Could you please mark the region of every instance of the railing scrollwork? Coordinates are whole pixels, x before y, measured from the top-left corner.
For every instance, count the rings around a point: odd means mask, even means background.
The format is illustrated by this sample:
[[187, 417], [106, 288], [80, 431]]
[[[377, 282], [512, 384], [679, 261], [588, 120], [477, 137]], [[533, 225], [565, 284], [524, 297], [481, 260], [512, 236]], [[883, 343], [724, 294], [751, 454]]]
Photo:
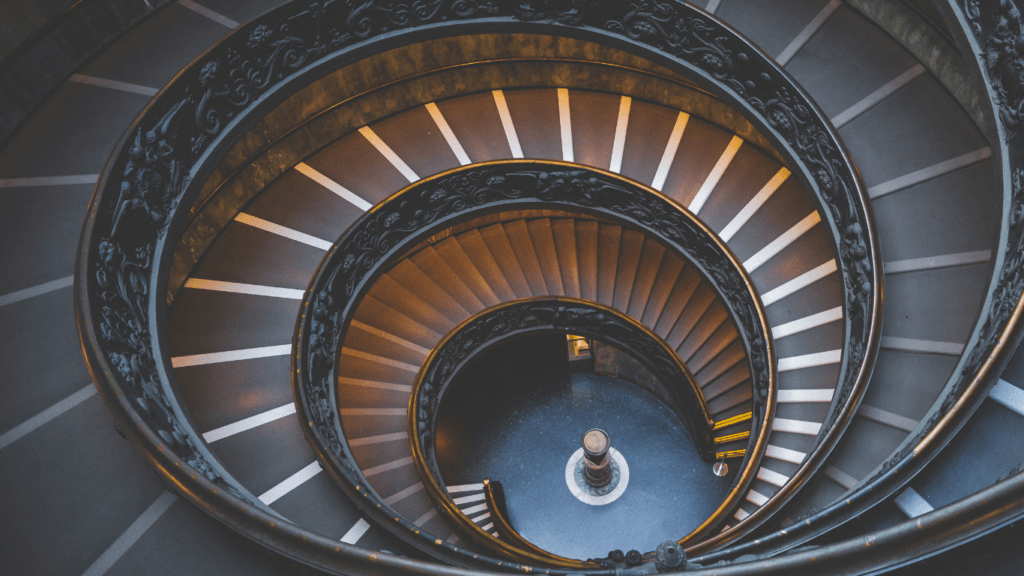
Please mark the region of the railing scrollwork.
[[[447, 494], [446, 485], [438, 466], [435, 439], [438, 413], [447, 391], [460, 372], [483, 353], [504, 342], [535, 333], [554, 332], [597, 338], [628, 353], [645, 365], [658, 380], [666, 384], [679, 410], [675, 412], [686, 428], [698, 451], [708, 460], [714, 457], [711, 434], [713, 421], [693, 422], [694, 418], [705, 414], [699, 388], [686, 367], [666, 343], [636, 321], [608, 307], [584, 300], [542, 297], [515, 301], [488, 309], [468, 319], [450, 332], [425, 361], [413, 390], [409, 413], [413, 442], [413, 457], [429, 493], [465, 539], [504, 556], [519, 557], [524, 562], [538, 558], [572, 566], [570, 561], [539, 550], [534, 546], [518, 546], [508, 543], [508, 538], [493, 538], [462, 514]], [[757, 437], [763, 423], [757, 419], [752, 426], [754, 432], [747, 446], [752, 455], [758, 447]], [[774, 398], [766, 396], [754, 410], [759, 414], [770, 413]], [[734, 502], [725, 502], [721, 509], [724, 514], [732, 509]], [[748, 467], [757, 466], [757, 456], [743, 463]], [[586, 568], [586, 563], [578, 562], [576, 568]]]
[[[208, 450], [179, 402], [166, 340], [167, 277], [170, 259], [191, 209], [218, 161], [264, 114], [308, 82], [357, 59], [429, 38], [488, 32], [533, 33], [568, 36], [614, 45], [685, 74], [737, 109], [777, 145], [820, 206], [838, 255], [844, 284], [844, 317], [847, 329], [839, 395], [807, 469], [810, 476], [841, 433], [869, 375], [875, 348], [881, 291], [878, 249], [863, 188], [829, 121], [779, 66], [738, 34], [700, 10], [676, 0], [616, 2], [593, 0], [420, 0], [405, 2], [311, 2], [293, 2], [240, 27], [188, 67], [149, 104], [117, 146], [98, 183], [80, 243], [75, 285], [76, 317], [91, 373], [116, 421], [170, 486], [231, 527], [305, 566], [330, 572], [366, 573], [382, 569], [445, 574], [446, 569], [396, 557], [382, 559], [358, 548], [334, 542], [285, 523], [230, 476]], [[355, 293], [360, 277], [386, 258], [400, 232], [419, 232], [478, 202], [520, 202], [528, 184], [536, 202], [563, 201], [585, 210], [603, 211], [650, 230], [683, 249], [688, 241], [670, 202], [644, 202], [598, 177], [563, 167], [529, 175], [502, 173], [457, 176], [482, 187], [470, 194], [454, 181], [449, 189], [423, 190], [415, 203], [370, 211], [363, 220], [374, 229], [349, 240], [360, 248], [310, 301], [305, 317], [310, 363], [295, 368], [314, 383], [333, 370], [331, 345], [345, 325], [336, 297]], [[731, 310], [746, 339], [758, 395], [764, 394], [774, 364], [758, 314], [747, 303]], [[332, 437], [334, 406], [312, 386], [301, 390], [313, 430], [332, 451], [342, 448], [341, 439]], [[728, 301], [736, 304], [746, 289], [696, 251], [695, 258]]]
[[[737, 503], [753, 477], [755, 465], [766, 446], [774, 400], [775, 376], [772, 344], [764, 313], [753, 285], [734, 256], [703, 224], [664, 196], [612, 174], [554, 161], [499, 161], [457, 169], [410, 185], [361, 217], [336, 244], [321, 263], [304, 300], [293, 360], [294, 389], [300, 418], [308, 424], [308, 436], [328, 470], [370, 517], [375, 518], [398, 536], [433, 553], [471, 556], [476, 563], [490, 560], [426, 534], [395, 514], [369, 486], [355, 462], [339, 422], [335, 388], [342, 337], [363, 296], [376, 278], [425, 238], [480, 215], [539, 208], [590, 214], [642, 230], [690, 262], [720, 297], [738, 329], [748, 359], [754, 400], [750, 446], [744, 470], [720, 510], [691, 536], [707, 532]], [[453, 333], [460, 346], [435, 348], [423, 383], [411, 409], [421, 446], [419, 456], [429, 453], [438, 394], [447, 379], [466, 356], [487, 345], [487, 338], [470, 346], [463, 340], [532, 324], [538, 327], [566, 327], [611, 341], [642, 356], [655, 373], [675, 381], [683, 410], [680, 416], [699, 450], [711, 453], [713, 422], [700, 390], [679, 361], [657, 338], [616, 338], [616, 334], [646, 330], [610, 312], [584, 303], [549, 305], [533, 302], [483, 312], [480, 321]], [[439, 483], [434, 490], [435, 500], [445, 500]], [[440, 480], [436, 469], [428, 469], [428, 476]], [[549, 559], [556, 566], [567, 566], [561, 559]], [[520, 560], [544, 560], [525, 555]]]

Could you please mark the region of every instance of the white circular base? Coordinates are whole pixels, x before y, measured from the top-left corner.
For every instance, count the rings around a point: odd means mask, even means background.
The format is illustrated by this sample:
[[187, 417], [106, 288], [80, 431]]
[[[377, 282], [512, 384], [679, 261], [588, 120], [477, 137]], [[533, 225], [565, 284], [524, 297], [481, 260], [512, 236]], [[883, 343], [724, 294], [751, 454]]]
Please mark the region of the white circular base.
[[565, 469], [565, 477], [567, 485], [572, 494], [580, 501], [590, 505], [597, 506], [605, 505], [615, 501], [623, 494], [627, 487], [629, 479], [629, 469], [625, 459], [615, 448], [609, 448], [609, 454], [619, 471], [619, 479], [613, 490], [606, 494], [597, 496], [589, 492], [590, 487], [586, 485], [579, 485], [576, 480], [576, 469], [584, 454], [583, 448], [579, 448], [570, 458]]

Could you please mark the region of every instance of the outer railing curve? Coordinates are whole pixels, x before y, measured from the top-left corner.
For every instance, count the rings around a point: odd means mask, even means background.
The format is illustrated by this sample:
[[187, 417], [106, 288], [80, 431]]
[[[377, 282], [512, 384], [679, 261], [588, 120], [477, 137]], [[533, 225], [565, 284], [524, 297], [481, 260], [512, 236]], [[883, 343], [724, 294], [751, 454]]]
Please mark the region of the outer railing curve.
[[[544, 559], [552, 555], [532, 545], [519, 546], [505, 538], [494, 538], [463, 514], [448, 494], [437, 460], [435, 437], [437, 432], [437, 416], [448, 389], [463, 369], [489, 350], [505, 342], [531, 334], [553, 332], [578, 335], [598, 339], [628, 353], [646, 367], [667, 388], [675, 403], [684, 407], [694, 401], [692, 389], [699, 391], [688, 368], [662, 339], [634, 319], [618, 311], [594, 302], [568, 297], [534, 297], [506, 302], [475, 314], [450, 331], [434, 348], [422, 366], [410, 397], [409, 425], [414, 461], [429, 493], [452, 525], [457, 526], [462, 537], [484, 548], [509, 557], [521, 556], [525, 560], [538, 556]], [[743, 468], [749, 472], [740, 475], [729, 495], [706, 525], [712, 527], [732, 513], [746, 489], [763, 453], [770, 417], [775, 394], [771, 393], [765, 398], [755, 395], [757, 419], [752, 422], [752, 429]], [[714, 456], [710, 435], [705, 439], [691, 438], [696, 442], [705, 441], [712, 460]], [[652, 551], [644, 557], [648, 561], [655, 556]], [[566, 559], [558, 558], [558, 562], [567, 564]], [[611, 563], [610, 557], [603, 562]]]
[[[775, 392], [775, 361], [769, 328], [757, 292], [738, 260], [699, 220], [664, 196], [610, 173], [554, 161], [500, 161], [462, 167], [412, 184], [361, 216], [324, 257], [303, 299], [293, 355], [293, 382], [298, 414], [309, 439], [329, 472], [367, 515], [399, 537], [431, 554], [463, 561], [490, 562], [488, 558], [433, 537], [399, 516], [369, 485], [356, 463], [339, 420], [336, 389], [341, 340], [363, 296], [376, 279], [411, 249], [433, 235], [480, 215], [543, 208], [593, 215], [641, 229], [693, 265], [721, 299], [737, 327], [749, 362], [753, 403], [751, 443], [756, 445], [748, 454], [740, 477], [727, 498], [730, 507], [738, 503], [754, 475], [757, 461], [767, 444]], [[691, 378], [680, 391], [687, 410], [680, 416], [699, 449], [711, 443], [712, 421], [700, 390]], [[416, 407], [418, 411], [436, 409], [435, 403], [427, 401]], [[697, 530], [704, 533], [714, 527], [711, 519]], [[656, 349], [646, 349], [652, 361], [659, 357]], [[721, 520], [722, 509], [713, 521]], [[668, 351], [669, 362], [676, 355]], [[565, 564], [553, 558], [551, 564]]]
[[[276, 514], [233, 480], [207, 449], [179, 403], [165, 340], [168, 263], [189, 209], [207, 177], [232, 144], [266, 112], [311, 79], [373, 53], [432, 37], [489, 32], [538, 33], [578, 37], [620, 47], [687, 74], [740, 110], [780, 148], [820, 206], [841, 263], [847, 336], [837, 403], [824, 428], [807, 475], [822, 461], [846, 424], [869, 375], [877, 342], [880, 284], [878, 250], [862, 185], [826, 117], [773, 61], [733, 31], [700, 10], [679, 2], [603, 2], [599, 0], [516, 1], [417, 0], [406, 3], [370, 0], [355, 6], [340, 2], [294, 2], [242, 26], [191, 64], [147, 106], [119, 143], [101, 176], [85, 223], [76, 270], [76, 315], [90, 370], [118, 424], [172, 487], [236, 530], [303, 564], [334, 571], [341, 557], [350, 573], [371, 567], [376, 556], [359, 549], [327, 541], [295, 527], [282, 525]], [[393, 566], [417, 566], [397, 559]]]
[[[1020, 137], [1024, 123], [1024, 89], [1018, 71], [1024, 69], [1024, 19], [1021, 15], [1020, 0], [940, 0], [936, 3], [954, 34], [967, 63], [976, 70], [975, 89], [988, 97], [988, 116], [997, 140], [992, 142], [997, 184], [1002, 186], [1002, 213], [998, 248], [994, 253], [993, 273], [977, 323], [950, 378], [922, 423], [913, 431], [894, 454], [842, 500], [817, 511], [793, 525], [723, 551], [708, 554], [696, 560], [708, 563], [744, 555], [771, 556], [799, 545], [855, 517], [901, 489], [937, 455], [967, 421], [988, 394], [1024, 334], [1021, 318], [1024, 313], [1024, 141]], [[1016, 495], [1003, 491], [1016, 507], [1024, 501], [1024, 491], [1018, 487]], [[961, 506], [955, 512], [962, 521], [970, 516], [969, 508]]]

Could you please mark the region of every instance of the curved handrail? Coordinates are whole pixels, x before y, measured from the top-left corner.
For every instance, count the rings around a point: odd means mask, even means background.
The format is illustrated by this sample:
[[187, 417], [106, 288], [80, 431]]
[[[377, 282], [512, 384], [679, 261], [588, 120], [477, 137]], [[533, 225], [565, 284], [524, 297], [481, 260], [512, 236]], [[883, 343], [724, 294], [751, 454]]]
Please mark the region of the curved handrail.
[[[510, 336], [537, 331], [558, 331], [606, 341], [634, 357], [657, 378], [670, 386], [671, 399], [681, 407], [680, 411], [673, 410], [683, 423], [702, 458], [709, 462], [714, 460], [712, 432], [715, 424], [699, 386], [687, 366], [662, 338], [636, 320], [608, 306], [591, 301], [563, 296], [535, 296], [501, 303], [470, 316], [442, 338], [426, 358], [416, 379], [410, 399], [410, 430], [423, 430], [414, 441], [414, 451], [425, 452], [432, 449], [437, 413], [447, 388], [459, 371], [495, 345]], [[435, 460], [430, 465], [430, 473], [440, 479]]]
[[[686, 572], [679, 572], [678, 576], [705, 574], [716, 576], [788, 576], [794, 574], [817, 576], [840, 574], [881, 574], [890, 569], [904, 568], [915, 559], [924, 559], [936, 554], [949, 551], [1024, 518], [1024, 471], [956, 502], [873, 533], [776, 557], [745, 562], [719, 561], [702, 569], [692, 563]], [[708, 562], [708, 559], [694, 559], [698, 562]]]
[[50, 19], [24, 39], [0, 61], [0, 148], [6, 146], [29, 115], [41, 105], [44, 99], [72, 74], [78, 68], [125, 31], [167, 4], [171, 0], [150, 0], [129, 2], [114, 0], [73, 0], [61, 13]]
[[894, 454], [842, 500], [815, 512], [797, 523], [727, 550], [711, 553], [695, 560], [702, 562], [712, 562], [741, 555], [773, 555], [797, 546], [856, 517], [902, 488], [935, 457], [960, 429], [985, 398], [1024, 335], [1021, 319], [1024, 314], [1024, 141], [1020, 137], [1024, 122], [1020, 112], [1024, 107], [1024, 93], [1013, 71], [1024, 68], [1024, 47], [1018, 39], [1024, 35], [1024, 20], [1018, 7], [1019, 0], [1001, 0], [997, 2], [951, 1], [943, 7], [952, 29], [963, 35], [962, 48], [975, 56], [964, 59], [978, 68], [978, 90], [988, 94], [999, 142], [992, 144], [997, 164], [996, 181], [1002, 183], [1003, 197], [999, 244], [993, 263], [994, 272], [976, 326], [966, 344], [956, 367], [935, 403], [919, 426], [907, 437]]
[[520, 535], [511, 524], [507, 517], [507, 506], [503, 487], [499, 481], [485, 478], [482, 483], [484, 488], [485, 502], [493, 520], [495, 529], [501, 537], [519, 548], [530, 551], [536, 554], [543, 554], [544, 552]]
[[[381, 274], [423, 240], [450, 227], [486, 213], [542, 208], [591, 214], [643, 230], [691, 263], [723, 302], [739, 332], [748, 359], [754, 401], [752, 406], [757, 433], [749, 441], [755, 444], [747, 461], [755, 463], [767, 445], [775, 393], [775, 361], [769, 327], [756, 289], [731, 251], [700, 220], [661, 194], [608, 172], [555, 161], [494, 161], [460, 168], [419, 181], [390, 197], [359, 218], [324, 257], [303, 299], [293, 357], [293, 381], [297, 410], [309, 440], [331, 474], [370, 518], [374, 518], [397, 536], [431, 553], [454, 557], [471, 556], [474, 561], [489, 562], [489, 558], [469, 552], [428, 535], [394, 512], [372, 489], [355, 463], [338, 418], [335, 389], [342, 338], [365, 292]], [[695, 422], [689, 423], [694, 432], [710, 437], [711, 420], [699, 389], [683, 389], [702, 410], [704, 430]], [[746, 466], [726, 500], [728, 505], [737, 504], [743, 490], [752, 480], [756, 467]], [[687, 538], [692, 539], [707, 532], [723, 513], [721, 509]], [[441, 504], [447, 502], [438, 486], [434, 492]]]
[[[713, 459], [710, 416], [699, 427], [685, 421], [694, 415], [685, 413], [686, 406], [701, 400], [700, 391], [685, 365], [664, 341], [637, 321], [618, 311], [590, 301], [565, 297], [534, 297], [510, 301], [484, 310], [472, 316], [450, 331], [434, 348], [423, 364], [410, 394], [409, 427], [414, 462], [429, 493], [448, 518], [467, 538], [494, 552], [528, 561], [546, 560], [555, 565], [571, 565], [582, 569], [585, 565], [543, 551], [532, 545], [526, 547], [492, 537], [463, 515], [449, 496], [437, 462], [434, 441], [438, 413], [448, 387], [462, 370], [487, 351], [507, 340], [538, 332], [556, 331], [597, 338], [627, 352], [642, 363], [662, 382], [673, 383], [685, 412], [680, 417], [702, 457]], [[767, 396], [753, 395], [755, 418], [751, 424], [753, 430], [743, 467], [727, 497], [713, 514], [686, 541], [715, 527], [732, 513], [742, 498], [764, 451], [775, 399], [773, 383], [768, 383], [772, 390]]]
[[165, 340], [167, 263], [188, 211], [208, 173], [239, 135], [298, 86], [336, 67], [378, 51], [432, 37], [499, 31], [568, 35], [613, 44], [686, 73], [741, 110], [791, 159], [794, 170], [818, 199], [841, 261], [849, 352], [843, 356], [839, 399], [812, 460], [819, 464], [846, 424], [867, 380], [877, 343], [880, 277], [877, 240], [870, 229], [869, 207], [855, 171], [827, 120], [781, 68], [738, 34], [699, 10], [673, 0], [657, 4], [535, 0], [479, 2], [474, 0], [419, 0], [411, 4], [370, 0], [356, 6], [304, 1], [286, 5], [237, 29], [186, 69], [147, 106], [118, 145], [100, 179], [84, 226], [76, 270], [76, 317], [89, 368], [116, 421], [168, 483], [222, 521], [284, 555], [320, 569], [336, 570], [330, 559], [334, 553], [359, 566], [374, 555], [343, 544], [330, 546], [307, 531], [282, 526], [277, 516], [230, 477], [205, 446], [179, 403]]

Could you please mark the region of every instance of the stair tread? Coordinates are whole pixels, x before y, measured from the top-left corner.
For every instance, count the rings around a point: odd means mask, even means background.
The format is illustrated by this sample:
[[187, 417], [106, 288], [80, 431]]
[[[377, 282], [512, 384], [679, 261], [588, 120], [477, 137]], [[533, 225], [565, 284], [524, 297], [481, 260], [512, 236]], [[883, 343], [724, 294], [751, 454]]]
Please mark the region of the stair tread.
[[[513, 249], [504, 227], [500, 223], [480, 229], [476, 235], [483, 240], [480, 245], [473, 245], [473, 257], [479, 256], [485, 250], [496, 264], [501, 276], [505, 279], [513, 294], [507, 300], [532, 296], [531, 287]], [[462, 236], [469, 236], [470, 241], [475, 239], [471, 232]]]
[[613, 307], [621, 312], [625, 313], [629, 307], [630, 298], [636, 278], [636, 274], [644, 242], [644, 235], [638, 232], [624, 229], [621, 235], [617, 265], [613, 298]]
[[362, 299], [353, 315], [353, 319], [410, 342], [429, 349], [442, 337], [440, 333], [416, 321], [381, 301], [371, 295], [367, 295]]
[[372, 297], [411, 318], [420, 324], [439, 334], [447, 333], [455, 324], [453, 320], [433, 307], [403, 285], [392, 278], [387, 274], [382, 274], [373, 284], [368, 293]]
[[539, 259], [530, 237], [525, 221], [521, 220], [513, 220], [502, 225], [516, 259], [529, 286], [530, 291], [533, 296], [543, 296], [551, 293], [546, 283]]
[[714, 303], [715, 295], [713, 291], [706, 282], [701, 282], [694, 291], [692, 297], [685, 303], [687, 307], [683, 308], [670, 332], [665, 338], [671, 348], [678, 349], [686, 339], [710, 306]]
[[733, 135], [713, 125], [691, 116], [688, 121], [673, 162], [662, 189], [665, 194], [683, 206], [688, 206], [718, 162], [731, 140]]
[[[694, 361], [694, 356], [712, 337], [728, 319], [728, 313], [721, 301], [715, 299], [704, 311], [700, 318], [692, 327], [684, 341], [675, 349], [687, 363]], [[700, 369], [695, 367], [695, 371]]]
[[639, 100], [634, 100], [631, 105], [629, 125], [624, 146], [621, 174], [649, 186], [653, 181], [678, 116], [679, 112], [663, 106], [656, 105]]
[[620, 241], [622, 232], [621, 226], [602, 224], [598, 225], [597, 274], [597, 301], [607, 306], [614, 306], [614, 293], [618, 262]]
[[598, 251], [599, 223], [594, 221], [582, 221], [576, 223], [576, 244], [578, 251], [577, 261], [580, 280], [580, 294], [583, 299], [598, 301], [599, 269]]
[[528, 158], [563, 160], [562, 153], [557, 91], [553, 87], [545, 89], [527, 89], [505, 90], [504, 95], [524, 156]]
[[481, 162], [490, 160], [512, 158], [511, 153], [493, 96], [489, 91], [435, 102], [453, 132], [469, 157], [474, 162]]
[[[684, 309], [701, 283], [700, 275], [695, 268], [687, 265], [682, 268], [681, 272], [676, 278], [656, 318], [652, 314], [651, 319], [656, 322], [653, 328], [657, 334], [664, 339], [668, 337]], [[663, 281], [667, 281], [667, 275]]]
[[478, 273], [474, 275], [470, 272], [466, 272], [471, 278], [465, 279], [443, 258], [438, 253], [433, 246], [428, 246], [413, 256], [412, 260], [434, 283], [440, 287], [465, 310], [470, 313], [476, 313], [483, 309], [485, 305], [469, 286], [479, 277]]
[[[727, 319], [722, 322], [711, 336], [695, 351], [688, 357], [687, 364], [691, 366], [693, 371], [698, 371], [712, 361], [732, 343], [739, 340], [739, 334], [732, 322]], [[725, 314], [724, 308], [722, 313]]]
[[550, 219], [532, 219], [525, 222], [542, 274], [547, 289], [546, 294], [560, 296], [566, 295], [562, 280], [562, 274]]
[[670, 296], [677, 282], [686, 282], [685, 278], [680, 280], [684, 270], [685, 264], [683, 260], [670, 253], [666, 253], [651, 283], [651, 288], [644, 304], [644, 309], [641, 318], [642, 323], [653, 330], [658, 323]]
[[417, 106], [399, 114], [375, 123], [371, 126], [372, 130], [421, 178], [459, 167], [460, 163], [427, 110], [424, 106]]
[[694, 374], [694, 378], [701, 387], [706, 386], [716, 378], [724, 373], [729, 369], [744, 361], [746, 357], [746, 352], [740, 340], [734, 341], [712, 361]]
[[664, 260], [672, 257], [666, 254], [666, 248], [661, 244], [647, 237], [644, 241], [627, 309], [629, 315], [639, 321], [643, 318], [646, 306], [654, 286], [655, 280]]
[[556, 253], [562, 278], [561, 278], [565, 296], [581, 298], [580, 265], [578, 259], [576, 221], [571, 219], [551, 219], [551, 226]]
[[336, 141], [305, 161], [306, 164], [352, 193], [372, 204], [378, 203], [409, 184], [408, 180], [357, 130]]
[[469, 311], [464, 308], [438, 284], [431, 277], [426, 274], [408, 257], [398, 262], [387, 271], [386, 275], [416, 295], [432, 308], [441, 313], [454, 324], [458, 324], [469, 315]]
[[[503, 296], [511, 294], [511, 290], [492, 259], [473, 260], [467, 255], [461, 239], [449, 238], [429, 248], [436, 251], [440, 258], [464, 281], [481, 303], [487, 306], [493, 306], [503, 300]], [[465, 240], [469, 240], [468, 233]]]
[[570, 90], [570, 101], [573, 137], [574, 158], [577, 163], [608, 170], [612, 154], [621, 97], [600, 92], [579, 90]]

